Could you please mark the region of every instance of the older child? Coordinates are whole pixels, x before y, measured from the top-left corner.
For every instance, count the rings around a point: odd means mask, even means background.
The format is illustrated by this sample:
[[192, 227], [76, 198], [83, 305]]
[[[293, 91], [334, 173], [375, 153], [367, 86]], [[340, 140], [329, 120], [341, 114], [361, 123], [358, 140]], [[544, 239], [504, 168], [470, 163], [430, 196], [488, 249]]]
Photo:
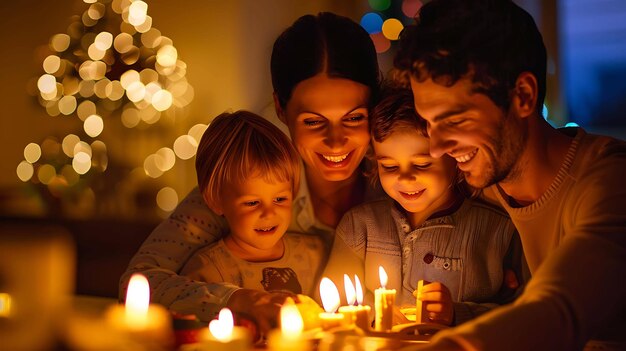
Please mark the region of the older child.
[[324, 257], [324, 242], [317, 236], [285, 233], [291, 220], [293, 197], [299, 187], [300, 161], [298, 154], [285, 134], [265, 119], [246, 110], [233, 113], [224, 113], [213, 120], [201, 139], [197, 152], [196, 166], [199, 188], [208, 207], [217, 214], [222, 215], [228, 223], [230, 231], [224, 238], [197, 251], [182, 268], [181, 274], [198, 281], [231, 283], [240, 287], [269, 291], [286, 291], [296, 294], [312, 294]]
[[425, 122], [415, 114], [410, 90], [395, 90], [387, 92], [370, 114], [370, 128], [377, 169], [372, 174], [375, 182], [378, 178], [389, 198], [360, 205], [348, 212], [337, 227], [335, 240], [325, 275], [338, 282], [343, 273], [356, 274], [364, 278], [365, 286], [370, 293], [380, 286], [378, 268], [383, 265], [389, 277], [388, 287], [398, 290], [396, 301], [397, 306], [415, 306], [414, 292], [418, 280], [422, 279], [433, 283], [424, 286], [417, 296], [425, 303], [428, 318], [433, 322], [449, 325], [461, 323], [505, 301], [511, 294], [503, 288], [504, 267], [517, 239], [515, 228], [507, 216], [501, 211], [465, 197], [460, 190], [455, 160], [447, 156], [436, 158], [430, 156]]

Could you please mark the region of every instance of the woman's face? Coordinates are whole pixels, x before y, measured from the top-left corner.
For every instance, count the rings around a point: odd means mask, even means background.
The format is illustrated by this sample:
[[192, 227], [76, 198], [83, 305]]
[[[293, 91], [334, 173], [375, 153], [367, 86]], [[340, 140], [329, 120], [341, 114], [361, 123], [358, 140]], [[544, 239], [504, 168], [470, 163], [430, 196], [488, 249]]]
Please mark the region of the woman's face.
[[318, 176], [327, 181], [342, 181], [352, 176], [359, 165], [369, 146], [368, 115], [368, 105], [370, 90], [367, 86], [348, 79], [338, 78], [331, 78], [322, 73], [301, 82], [296, 86], [284, 110], [278, 109], [279, 117], [288, 127], [293, 142], [303, 160], [309, 175]]

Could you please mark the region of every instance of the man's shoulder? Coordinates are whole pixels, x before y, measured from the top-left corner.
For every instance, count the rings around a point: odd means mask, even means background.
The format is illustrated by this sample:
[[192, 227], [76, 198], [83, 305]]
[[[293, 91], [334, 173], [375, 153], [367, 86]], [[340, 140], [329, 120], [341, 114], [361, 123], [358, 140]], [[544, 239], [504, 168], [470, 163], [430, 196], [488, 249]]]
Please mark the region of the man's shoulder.
[[579, 181], [591, 177], [611, 177], [616, 176], [622, 178], [624, 177], [624, 170], [626, 170], [626, 141], [607, 136], [592, 134], [586, 134], [581, 138], [578, 152], [576, 154], [573, 166], [570, 174]]

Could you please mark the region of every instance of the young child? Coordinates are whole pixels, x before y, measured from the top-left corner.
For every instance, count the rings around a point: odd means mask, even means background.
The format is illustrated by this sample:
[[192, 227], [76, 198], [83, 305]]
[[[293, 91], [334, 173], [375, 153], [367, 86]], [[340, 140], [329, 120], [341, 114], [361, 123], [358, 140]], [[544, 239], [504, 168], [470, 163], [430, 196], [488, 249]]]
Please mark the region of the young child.
[[291, 217], [292, 200], [299, 186], [300, 162], [298, 154], [285, 134], [265, 119], [247, 111], [240, 111], [232, 113], [224, 113], [213, 120], [200, 141], [196, 158], [196, 168], [199, 188], [208, 207], [216, 213], [226, 218], [230, 231], [222, 240], [198, 250], [183, 267], [180, 274], [188, 276], [195, 280], [207, 282], [228, 282], [243, 288], [271, 291], [286, 291], [296, 294], [310, 294], [315, 290], [315, 286], [324, 258], [324, 244], [319, 236], [286, 233]]
[[503, 211], [465, 197], [460, 189], [459, 173], [456, 168], [456, 161], [447, 155], [440, 158], [430, 157], [426, 123], [415, 114], [411, 91], [395, 89], [386, 92], [370, 114], [370, 125], [376, 168], [372, 173], [373, 181], [379, 180], [389, 198], [360, 205], [348, 212], [337, 227], [334, 243], [324, 275], [339, 283], [344, 273], [350, 276], [359, 275], [367, 289], [366, 302], [373, 304], [371, 292], [380, 286], [378, 266], [383, 266], [389, 278], [387, 288], [397, 289], [396, 305], [416, 307], [414, 292], [419, 279], [431, 282], [415, 294], [424, 302], [428, 321], [448, 325], [458, 324], [510, 299], [512, 292], [503, 285], [505, 268], [512, 265], [506, 261], [519, 261], [519, 257], [513, 258], [514, 252], [519, 254], [515, 227]]

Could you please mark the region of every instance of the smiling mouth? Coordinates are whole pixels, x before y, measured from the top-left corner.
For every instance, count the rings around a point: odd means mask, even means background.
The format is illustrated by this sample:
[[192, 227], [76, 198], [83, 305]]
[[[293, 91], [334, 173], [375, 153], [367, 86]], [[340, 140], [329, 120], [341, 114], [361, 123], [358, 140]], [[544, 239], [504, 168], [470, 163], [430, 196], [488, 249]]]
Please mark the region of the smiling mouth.
[[478, 151], [477, 147], [476, 149], [473, 150], [465, 154], [458, 156], [454, 156], [450, 155], [458, 162], [456, 163], [464, 163], [469, 161], [474, 158]]
[[408, 200], [415, 200], [419, 198], [424, 193], [426, 189], [422, 189], [422, 190], [411, 192], [407, 192], [399, 191], [402, 197]]
[[353, 152], [351, 150], [349, 153], [338, 155], [329, 155], [317, 153], [319, 158], [327, 167], [338, 168], [346, 166], [349, 162], [351, 158]]
[[272, 226], [270, 227], [258, 228], [254, 229], [256, 232], [262, 235], [273, 234], [276, 230], [279, 227], [277, 226]]

